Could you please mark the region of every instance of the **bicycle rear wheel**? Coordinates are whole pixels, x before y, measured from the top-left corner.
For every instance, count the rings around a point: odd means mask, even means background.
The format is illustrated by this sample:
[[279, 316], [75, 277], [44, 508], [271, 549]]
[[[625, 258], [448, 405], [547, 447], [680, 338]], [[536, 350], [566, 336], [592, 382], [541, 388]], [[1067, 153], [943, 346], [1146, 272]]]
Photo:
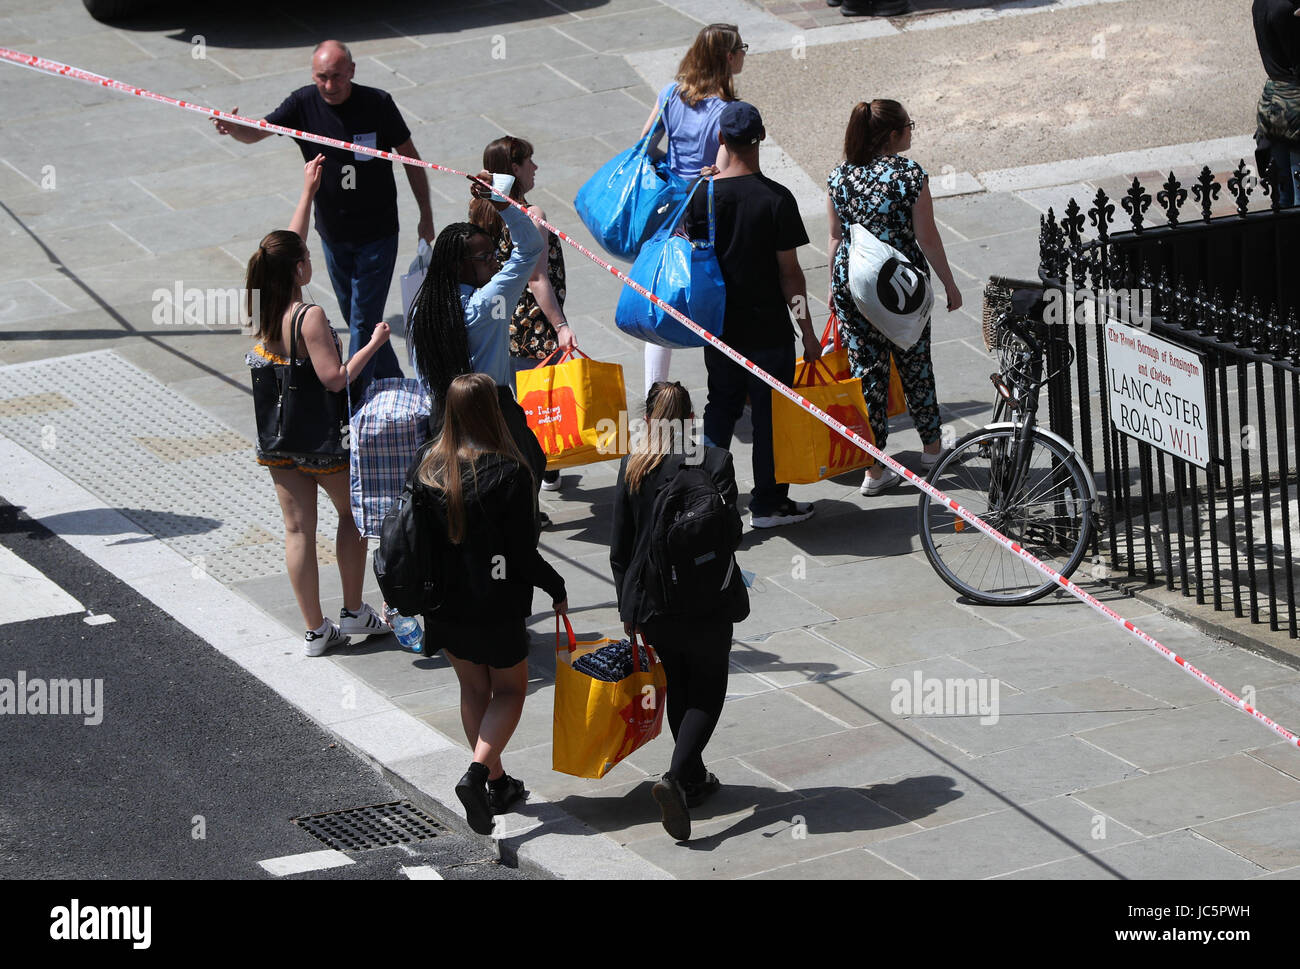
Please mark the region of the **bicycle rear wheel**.
[[[938, 463], [928, 477], [929, 482], [1067, 579], [1083, 558], [1092, 535], [1092, 510], [1083, 470], [1072, 452], [1049, 438], [1036, 435], [1031, 442], [1022, 480], [1004, 495], [1013, 470], [1015, 431], [1011, 429], [982, 430], [967, 435]], [[946, 507], [922, 494], [918, 510], [920, 538], [930, 564], [949, 586], [975, 602], [993, 605], [1029, 604], [1057, 587], [1056, 583]]]

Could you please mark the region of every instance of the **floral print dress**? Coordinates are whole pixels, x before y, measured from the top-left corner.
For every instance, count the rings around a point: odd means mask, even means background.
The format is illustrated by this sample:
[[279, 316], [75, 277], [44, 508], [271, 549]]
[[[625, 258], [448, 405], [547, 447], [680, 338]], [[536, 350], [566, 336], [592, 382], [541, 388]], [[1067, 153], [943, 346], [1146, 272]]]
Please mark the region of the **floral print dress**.
[[[554, 352], [558, 346], [555, 328], [545, 315], [529, 288], [525, 288], [512, 316], [509, 329], [511, 357], [540, 360]], [[562, 308], [566, 295], [566, 278], [562, 244], [554, 234], [548, 233], [549, 239], [546, 255], [547, 261], [547, 273], [558, 303]], [[504, 227], [496, 250], [504, 262], [513, 248], [509, 231]]]
[[828, 175], [828, 192], [841, 224], [843, 242], [833, 258], [832, 273], [833, 302], [854, 374], [861, 377], [876, 445], [883, 448], [888, 437], [887, 404], [890, 354], [897, 363], [910, 414], [925, 445], [940, 438], [940, 422], [930, 350], [930, 324], [926, 326], [916, 345], [902, 351], [860, 314], [849, 292], [848, 275], [850, 225], [857, 223], [900, 251], [929, 276], [929, 266], [916, 239], [913, 226], [913, 209], [926, 183], [926, 173], [915, 161], [900, 155], [877, 156], [864, 166], [843, 162]]

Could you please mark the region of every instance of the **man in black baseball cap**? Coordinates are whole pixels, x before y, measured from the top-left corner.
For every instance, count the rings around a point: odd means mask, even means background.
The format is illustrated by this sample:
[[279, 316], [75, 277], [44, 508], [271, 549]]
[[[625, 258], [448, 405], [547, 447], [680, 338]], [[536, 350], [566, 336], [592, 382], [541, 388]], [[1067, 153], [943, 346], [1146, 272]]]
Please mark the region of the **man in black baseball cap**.
[[[805, 360], [818, 359], [822, 350], [809, 316], [805, 281], [796, 250], [809, 241], [792, 192], [760, 172], [759, 150], [766, 133], [758, 109], [745, 101], [728, 102], [719, 119], [719, 139], [727, 150], [727, 163], [714, 178], [713, 197], [716, 231], [716, 252], [726, 287], [726, 308], [721, 339], [788, 386], [794, 378], [795, 360], [792, 314], [802, 336]], [[705, 440], [713, 446], [727, 448], [748, 396], [751, 408], [754, 488], [749, 506], [752, 527], [767, 528], [802, 521], [812, 516], [814, 506], [789, 499], [789, 485], [775, 482], [770, 387], [710, 345], [704, 349], [709, 392], [703, 418]], [[709, 239], [709, 193], [702, 188], [695, 193], [685, 221], [692, 240]]]

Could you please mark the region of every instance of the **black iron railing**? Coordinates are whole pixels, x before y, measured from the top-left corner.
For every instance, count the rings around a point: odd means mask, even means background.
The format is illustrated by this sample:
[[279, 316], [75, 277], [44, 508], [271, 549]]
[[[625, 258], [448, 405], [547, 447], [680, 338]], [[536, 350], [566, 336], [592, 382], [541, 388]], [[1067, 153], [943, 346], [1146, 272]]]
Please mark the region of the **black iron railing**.
[[[1059, 221], [1051, 210], [1041, 223], [1039, 275], [1048, 290], [1048, 318], [1063, 325], [1075, 350], [1074, 367], [1063, 369], [1047, 393], [1050, 428], [1075, 444], [1096, 476], [1103, 505], [1093, 563], [1098, 575], [1113, 571], [1165, 587], [1297, 637], [1296, 592], [1300, 519], [1296, 471], [1300, 434], [1300, 209], [1279, 209], [1268, 178], [1258, 182], [1242, 162], [1226, 181], [1236, 211], [1217, 217], [1211, 214], [1224, 189], [1205, 168], [1188, 193], [1172, 173], [1154, 199], [1164, 217], [1160, 226], [1145, 221], [1154, 200], [1136, 178], [1120, 203], [1131, 227], [1113, 232], [1117, 207], [1100, 189], [1086, 212], [1072, 199]], [[1117, 429], [1111, 415], [1105, 321], [1116, 316], [1199, 356], [1198, 375], [1204, 385], [1209, 452], [1204, 468]], [[1272, 206], [1250, 212], [1252, 194], [1272, 195]], [[1197, 205], [1190, 222], [1182, 219], [1188, 198]]]

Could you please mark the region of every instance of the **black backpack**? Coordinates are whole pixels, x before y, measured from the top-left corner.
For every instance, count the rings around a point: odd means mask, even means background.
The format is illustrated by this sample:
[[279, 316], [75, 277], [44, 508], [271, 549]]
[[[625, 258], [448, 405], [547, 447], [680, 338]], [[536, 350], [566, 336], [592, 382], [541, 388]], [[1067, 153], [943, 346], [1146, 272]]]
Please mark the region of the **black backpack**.
[[441, 585], [438, 580], [436, 548], [441, 544], [426, 525], [427, 517], [414, 483], [414, 474], [420, 462], [418, 456], [408, 475], [402, 492], [393, 502], [385, 516], [380, 529], [380, 543], [373, 556], [373, 569], [385, 602], [403, 616], [416, 616], [436, 610], [441, 603]]
[[727, 506], [711, 475], [700, 465], [679, 463], [656, 495], [647, 557], [643, 577], [645, 593], [658, 614], [684, 618], [719, 616], [728, 591], [738, 577], [734, 551], [739, 542], [739, 514]]

